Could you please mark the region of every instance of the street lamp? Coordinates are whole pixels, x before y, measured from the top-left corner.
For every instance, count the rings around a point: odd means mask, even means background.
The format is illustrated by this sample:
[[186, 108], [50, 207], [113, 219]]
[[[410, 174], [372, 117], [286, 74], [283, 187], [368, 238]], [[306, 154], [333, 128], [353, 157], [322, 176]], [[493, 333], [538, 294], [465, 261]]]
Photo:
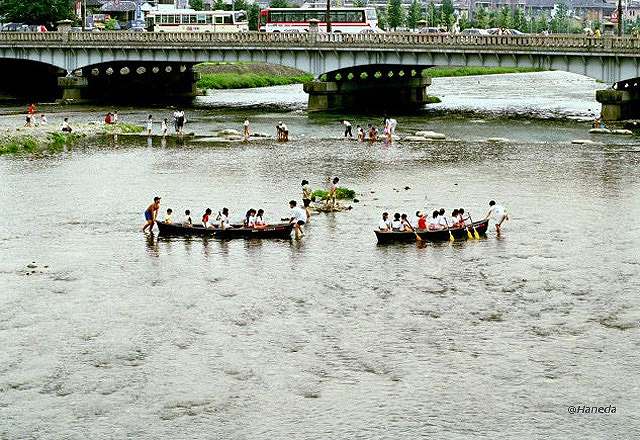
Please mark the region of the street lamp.
[[331, 33], [331, 19], [330, 15], [331, 9], [331, 0], [326, 0], [326, 15], [325, 19], [326, 25], [326, 29], [327, 33]]

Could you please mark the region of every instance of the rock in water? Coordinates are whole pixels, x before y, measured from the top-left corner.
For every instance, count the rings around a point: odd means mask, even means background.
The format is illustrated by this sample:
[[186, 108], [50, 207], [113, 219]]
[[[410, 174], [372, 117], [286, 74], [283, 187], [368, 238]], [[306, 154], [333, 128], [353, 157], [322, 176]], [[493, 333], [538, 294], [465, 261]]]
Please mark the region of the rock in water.
[[616, 130], [612, 130], [613, 135], [614, 134], [621, 135], [631, 135], [634, 133], [630, 130], [626, 129], [614, 129]]
[[427, 141], [427, 138], [420, 136], [407, 136], [403, 139], [406, 141], [414, 141], [423, 142]]
[[588, 139], [575, 139], [570, 142], [573, 144], [577, 144], [584, 145], [591, 144], [595, 144], [597, 143], [593, 141]]
[[433, 131], [419, 131], [415, 133], [415, 136], [427, 138], [425, 139], [446, 139], [446, 137], [444, 134], [435, 132]]
[[233, 135], [241, 135], [241, 134], [238, 130], [232, 129], [224, 129], [217, 132], [217, 136], [221, 137]]
[[505, 138], [497, 137], [487, 138], [487, 142], [492, 143], [505, 143], [509, 142], [509, 139]]

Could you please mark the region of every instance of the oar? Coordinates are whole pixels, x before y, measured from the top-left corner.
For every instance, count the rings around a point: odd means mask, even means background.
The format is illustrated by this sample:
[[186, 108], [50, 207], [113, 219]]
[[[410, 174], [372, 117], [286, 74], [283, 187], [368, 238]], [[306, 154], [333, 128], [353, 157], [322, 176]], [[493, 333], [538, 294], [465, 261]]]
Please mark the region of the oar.
[[445, 216], [445, 223], [446, 223], [449, 234], [449, 240], [453, 242], [455, 239], [449, 227], [448, 222]]
[[475, 227], [472, 219], [470, 213], [469, 214], [469, 220], [470, 218], [472, 228], [474, 232], [474, 235], [475, 239], [480, 239], [479, 233], [477, 231]]
[[406, 225], [408, 225], [411, 230], [415, 235], [416, 236], [416, 240], [420, 242], [423, 241], [423, 240], [415, 230], [411, 224], [407, 221]]
[[[471, 240], [473, 239], [473, 237], [471, 233], [469, 228], [468, 227], [466, 228], [467, 234], [467, 238]], [[462, 220], [463, 222], [463, 227], [464, 225], [464, 219]]]

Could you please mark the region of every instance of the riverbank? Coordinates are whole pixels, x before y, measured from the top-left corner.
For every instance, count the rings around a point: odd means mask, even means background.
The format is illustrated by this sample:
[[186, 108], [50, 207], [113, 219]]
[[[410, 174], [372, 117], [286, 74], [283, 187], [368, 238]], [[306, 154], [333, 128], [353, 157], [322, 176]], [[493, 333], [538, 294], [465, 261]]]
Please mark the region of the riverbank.
[[423, 76], [428, 76], [432, 78], [459, 77], [504, 74], [527, 73], [542, 72], [546, 69], [533, 68], [501, 67], [431, 67], [422, 71]]
[[135, 124], [123, 123], [115, 125], [103, 125], [96, 122], [74, 125], [72, 133], [65, 133], [60, 131], [53, 125], [18, 128], [14, 130], [8, 130], [0, 135], [0, 155], [20, 155], [24, 154], [33, 156], [50, 154], [62, 151], [75, 145], [82, 139], [107, 135], [130, 134], [143, 132], [144, 128]]
[[200, 89], [234, 89], [264, 87], [281, 85], [300, 84], [312, 80], [313, 76], [302, 71], [295, 69], [283, 66], [259, 63], [240, 62], [242, 63], [205, 63], [195, 66], [195, 70], [200, 76], [196, 86]]

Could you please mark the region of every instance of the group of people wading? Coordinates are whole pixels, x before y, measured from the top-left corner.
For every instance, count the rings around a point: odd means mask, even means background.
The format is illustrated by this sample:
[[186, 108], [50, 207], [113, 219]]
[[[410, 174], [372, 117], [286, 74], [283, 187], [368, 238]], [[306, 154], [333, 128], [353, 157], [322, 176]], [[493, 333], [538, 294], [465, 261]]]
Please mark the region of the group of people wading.
[[[383, 232], [399, 232], [434, 231], [454, 229], [468, 227], [474, 223], [469, 212], [465, 215], [465, 208], [453, 209], [448, 216], [444, 208], [439, 208], [428, 215], [421, 211], [417, 211], [414, 218], [410, 220], [406, 214], [395, 213], [391, 219], [388, 212], [384, 212], [377, 228]], [[490, 208], [483, 220], [491, 218], [495, 219], [495, 224], [498, 234], [504, 221], [509, 219], [509, 215], [504, 207], [492, 200], [488, 203]]]
[[[376, 142], [379, 138], [379, 132], [377, 127], [373, 124], [369, 123], [366, 128], [360, 125], [356, 125], [356, 137], [359, 142]], [[397, 127], [397, 120], [385, 116], [383, 120], [383, 139], [386, 144], [392, 143], [394, 134]], [[346, 120], [342, 120], [341, 123], [344, 127], [344, 137], [352, 139], [354, 136], [352, 130], [352, 125], [350, 121]]]
[[[193, 223], [190, 210], [185, 210], [184, 215], [179, 224], [186, 227], [197, 227], [221, 229], [240, 227], [256, 229], [263, 229], [269, 226], [265, 218], [265, 210], [250, 208], [246, 213], [243, 219], [242, 225], [233, 225], [230, 220], [230, 211], [225, 206], [213, 219], [211, 208], [206, 208], [199, 223]], [[303, 207], [298, 206], [296, 199], [289, 201], [290, 214], [288, 220], [295, 232], [296, 239], [300, 239], [304, 235], [303, 228], [309, 221], [311, 216], [310, 206], [314, 198], [313, 193], [309, 186], [309, 182], [305, 178], [302, 182], [302, 195]], [[142, 228], [142, 232], [152, 231], [160, 210], [161, 197], [156, 196], [144, 212], [145, 222]], [[326, 206], [336, 207], [336, 194], [339, 177], [334, 177], [328, 191]], [[169, 207], [162, 221], [169, 224], [173, 224], [173, 210]]]

